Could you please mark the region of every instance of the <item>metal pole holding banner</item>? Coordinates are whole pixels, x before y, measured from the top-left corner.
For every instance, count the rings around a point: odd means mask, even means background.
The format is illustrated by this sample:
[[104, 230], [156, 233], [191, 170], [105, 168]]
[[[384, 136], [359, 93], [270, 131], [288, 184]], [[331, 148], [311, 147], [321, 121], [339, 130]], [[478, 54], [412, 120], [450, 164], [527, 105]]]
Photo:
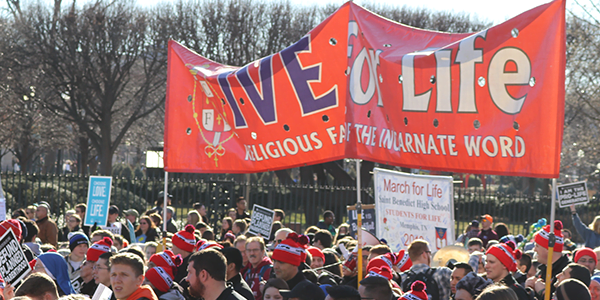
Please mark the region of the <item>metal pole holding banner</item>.
[[168, 202], [167, 204], [168, 192], [168, 173], [169, 172], [165, 171], [163, 195], [163, 224], [162, 241], [163, 251], [167, 249], [166, 247], [167, 237], [167, 210]]
[[356, 159], [356, 172], [357, 194], [357, 202], [356, 206], [357, 216], [357, 245], [358, 249], [357, 254], [357, 268], [358, 272], [357, 277], [357, 282], [361, 281], [363, 275], [362, 268], [363, 261], [362, 260], [362, 214], [361, 191], [361, 184], [360, 159]]
[[550, 226], [550, 232], [548, 240], [548, 253], [545, 283], [545, 295], [544, 300], [550, 300], [551, 292], [552, 270], [552, 261], [554, 250], [555, 241], [554, 226], [555, 214], [556, 192], [556, 184], [557, 180], [555, 177], [552, 181], [551, 203]]

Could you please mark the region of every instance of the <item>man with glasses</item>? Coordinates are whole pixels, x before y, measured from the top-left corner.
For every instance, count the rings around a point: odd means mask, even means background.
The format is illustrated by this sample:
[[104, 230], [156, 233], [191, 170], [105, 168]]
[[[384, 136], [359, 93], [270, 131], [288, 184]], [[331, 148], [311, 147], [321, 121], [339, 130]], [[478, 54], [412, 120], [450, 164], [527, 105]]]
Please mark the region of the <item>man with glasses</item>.
[[409, 270], [401, 274], [402, 290], [406, 291], [410, 290], [411, 284], [418, 280], [423, 281], [427, 287], [427, 293], [429, 296], [429, 300], [449, 300], [451, 293], [451, 277], [452, 271], [446, 267], [431, 268], [432, 253], [428, 241], [417, 239], [412, 242], [407, 249], [411, 260], [413, 264]]
[[103, 253], [95, 263], [93, 267], [93, 277], [96, 284], [100, 284], [101, 283], [109, 288], [111, 284], [110, 279], [110, 262], [109, 264], [110, 258], [116, 253], [108, 252], [107, 253]]
[[259, 237], [252, 237], [246, 240], [245, 250], [248, 261], [251, 267], [242, 275], [252, 291], [253, 295], [256, 300], [262, 299], [260, 282], [270, 279], [273, 266], [272, 262], [265, 252], [265, 245], [263, 239]]
[[273, 241], [271, 250], [272, 249], [276, 249], [274, 248], [279, 244], [284, 240], [285, 240], [288, 234], [293, 232], [294, 231], [288, 228], [282, 228], [278, 230], [277, 230], [274, 236], [275, 238]]

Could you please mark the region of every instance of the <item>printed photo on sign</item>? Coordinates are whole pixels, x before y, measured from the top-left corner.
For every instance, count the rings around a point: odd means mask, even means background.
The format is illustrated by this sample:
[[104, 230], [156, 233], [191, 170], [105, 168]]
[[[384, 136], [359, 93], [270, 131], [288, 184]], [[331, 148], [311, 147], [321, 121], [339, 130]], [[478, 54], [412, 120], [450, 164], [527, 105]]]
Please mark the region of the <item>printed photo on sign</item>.
[[415, 239], [422, 239], [427, 241], [434, 252], [454, 242], [453, 184], [451, 176], [431, 176], [410, 174], [375, 168], [374, 172], [375, 186], [375, 214], [377, 234], [378, 238], [387, 240], [391, 249], [397, 251], [407, 248]]

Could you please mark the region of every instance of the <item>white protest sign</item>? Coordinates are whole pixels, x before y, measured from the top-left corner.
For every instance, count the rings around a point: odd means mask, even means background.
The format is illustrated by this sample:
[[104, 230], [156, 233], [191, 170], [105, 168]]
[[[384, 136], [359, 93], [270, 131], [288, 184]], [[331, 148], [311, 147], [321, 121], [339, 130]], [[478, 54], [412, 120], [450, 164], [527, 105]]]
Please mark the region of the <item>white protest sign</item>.
[[578, 182], [560, 185], [557, 186], [557, 199], [558, 203], [561, 208], [565, 207], [569, 207], [571, 205], [587, 204], [589, 201], [589, 197], [587, 187], [587, 185], [585, 181]]
[[92, 300], [107, 300], [111, 299], [112, 294], [112, 290], [106, 286], [101, 283], [99, 283], [98, 287], [97, 287], [95, 292], [92, 297]]
[[273, 220], [275, 215], [274, 211], [264, 207], [254, 204], [251, 219], [251, 223], [248, 231], [253, 234], [268, 238], [270, 235], [273, 223]]
[[375, 168], [374, 171], [376, 220], [377, 238], [386, 239], [391, 249], [395, 252], [408, 247], [413, 240], [422, 239], [428, 241], [433, 252], [454, 243], [453, 179], [449, 176], [434, 176], [410, 174]]
[[0, 275], [6, 283], [14, 285], [19, 282], [31, 272], [31, 268], [24, 253], [12, 230], [8, 229], [0, 238]]

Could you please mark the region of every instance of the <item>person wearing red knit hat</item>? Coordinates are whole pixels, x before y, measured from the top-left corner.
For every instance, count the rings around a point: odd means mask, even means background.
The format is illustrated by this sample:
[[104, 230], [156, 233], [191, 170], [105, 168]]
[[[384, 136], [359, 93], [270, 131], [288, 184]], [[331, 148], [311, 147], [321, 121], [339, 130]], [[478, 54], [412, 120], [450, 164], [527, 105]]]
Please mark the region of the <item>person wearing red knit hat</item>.
[[575, 253], [574, 262], [582, 265], [589, 269], [591, 274], [593, 275], [597, 264], [597, 257], [594, 251], [590, 248], [585, 248], [577, 249]]
[[147, 270], [145, 274], [145, 283], [149, 284], [152, 289], [157, 296], [159, 300], [163, 300], [184, 299], [183, 292], [182, 294], [183, 288], [173, 281], [174, 277], [169, 268], [158, 267], [154, 267]]
[[366, 277], [373, 276], [378, 276], [390, 280], [393, 278], [392, 271], [388, 266], [384, 266], [378, 267], [374, 266], [370, 268], [368, 268], [367, 272]]
[[[539, 268], [540, 270], [536, 276], [528, 279], [525, 283], [525, 287], [534, 290], [538, 299], [543, 299], [544, 297], [546, 272], [549, 252], [548, 249], [548, 243], [550, 231], [550, 225], [547, 225], [534, 236], [535, 246], [534, 250], [537, 254], [537, 259], [540, 264]], [[555, 245], [551, 259], [552, 263], [552, 272], [551, 276], [552, 280], [551, 291], [553, 294], [555, 290], [554, 284], [557, 280], [557, 276], [570, 262], [569, 258], [565, 255], [562, 254], [564, 242], [562, 233], [563, 225], [561, 221], [557, 220], [554, 223], [554, 232], [556, 239]]]
[[278, 278], [285, 280], [291, 290], [298, 284], [306, 279], [302, 273], [298, 268], [302, 262], [302, 258], [304, 247], [308, 242], [308, 238], [305, 236], [298, 236], [294, 231], [293, 233], [288, 234], [285, 240], [278, 244], [274, 251], [272, 256], [273, 264], [273, 270]]
[[[311, 255], [312, 257], [311, 266], [310, 264], [311, 269], [315, 269], [320, 268], [324, 266], [325, 258], [324, 253], [319, 248], [310, 246], [307, 250]], [[320, 270], [318, 270], [317, 273], [320, 273]]]
[[188, 264], [190, 255], [194, 252], [196, 242], [194, 234], [195, 230], [194, 226], [188, 224], [183, 230], [178, 232], [173, 235], [172, 240], [172, 250], [175, 255], [181, 255], [182, 259], [182, 263], [178, 268], [177, 273], [175, 276], [175, 281], [179, 283], [183, 279], [186, 277]]
[[499, 284], [504, 285], [512, 289], [520, 300], [528, 300], [529, 296], [525, 289], [519, 285], [513, 277], [512, 273], [517, 271], [518, 259], [519, 261], [523, 253], [518, 249], [515, 250], [516, 246], [511, 240], [506, 243], [501, 243], [491, 246], [486, 253], [486, 262], [485, 267], [487, 278]]
[[428, 295], [426, 291], [426, 287], [425, 283], [419, 280], [416, 280], [411, 286], [410, 291], [402, 295], [399, 299], [400, 300], [426, 300], [428, 299]]
[[89, 262], [94, 262], [98, 261], [100, 255], [104, 253], [111, 252], [111, 248], [113, 244], [113, 240], [107, 237], [104, 237], [103, 239], [93, 244], [88, 250], [86, 256], [86, 260], [91, 261]]
[[177, 272], [177, 268], [182, 264], [182, 260], [181, 255], [176, 255], [170, 250], [165, 250], [164, 252], [160, 252], [152, 255], [149, 260], [148, 265], [149, 268], [156, 267], [162, 267], [163, 269], [167, 269], [171, 270], [171, 272], [173, 279]]

